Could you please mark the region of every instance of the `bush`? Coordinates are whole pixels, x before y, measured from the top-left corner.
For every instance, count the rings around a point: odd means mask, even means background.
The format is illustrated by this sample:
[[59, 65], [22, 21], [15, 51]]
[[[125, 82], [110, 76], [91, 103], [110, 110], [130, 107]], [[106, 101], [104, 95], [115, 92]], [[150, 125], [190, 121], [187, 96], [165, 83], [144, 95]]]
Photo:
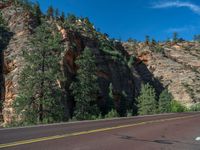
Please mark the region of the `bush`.
[[110, 118], [119, 117], [119, 115], [116, 110], [112, 109], [110, 112], [109, 111], [107, 115], [105, 115], [105, 118]]
[[190, 111], [200, 111], [200, 103], [196, 104], [195, 104], [191, 106]]
[[171, 102], [171, 112], [175, 112], [173, 113], [178, 112], [183, 112], [187, 111], [187, 108], [178, 102], [174, 100], [172, 101]]

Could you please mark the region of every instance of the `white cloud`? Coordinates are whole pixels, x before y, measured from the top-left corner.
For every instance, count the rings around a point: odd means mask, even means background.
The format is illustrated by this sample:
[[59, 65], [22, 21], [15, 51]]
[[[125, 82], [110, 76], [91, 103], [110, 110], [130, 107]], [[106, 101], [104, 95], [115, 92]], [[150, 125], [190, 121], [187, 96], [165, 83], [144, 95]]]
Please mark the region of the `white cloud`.
[[161, 2], [155, 3], [153, 4], [152, 7], [153, 8], [159, 9], [164, 8], [176, 7], [179, 8], [184, 7], [188, 8], [195, 13], [199, 15], [200, 15], [200, 6], [194, 4], [190, 2], [174, 1], [163, 1], [165, 2]]
[[173, 32], [182, 33], [192, 33], [200, 29], [199, 28], [199, 27], [194, 26], [190, 25], [189, 26], [179, 27], [174, 28], [170, 28], [164, 31], [167, 33], [175, 33]]

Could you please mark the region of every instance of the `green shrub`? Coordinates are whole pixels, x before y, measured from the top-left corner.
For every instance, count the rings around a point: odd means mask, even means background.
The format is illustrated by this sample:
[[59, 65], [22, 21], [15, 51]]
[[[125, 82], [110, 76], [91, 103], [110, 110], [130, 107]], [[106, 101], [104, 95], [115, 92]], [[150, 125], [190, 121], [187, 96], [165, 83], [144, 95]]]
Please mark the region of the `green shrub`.
[[178, 102], [174, 100], [172, 101], [171, 102], [171, 112], [183, 112], [187, 111], [187, 108]]
[[190, 111], [200, 111], [200, 103], [196, 104], [195, 104], [191, 106]]
[[116, 110], [112, 109], [110, 112], [109, 111], [107, 115], [105, 115], [105, 118], [110, 118], [119, 117], [119, 115]]

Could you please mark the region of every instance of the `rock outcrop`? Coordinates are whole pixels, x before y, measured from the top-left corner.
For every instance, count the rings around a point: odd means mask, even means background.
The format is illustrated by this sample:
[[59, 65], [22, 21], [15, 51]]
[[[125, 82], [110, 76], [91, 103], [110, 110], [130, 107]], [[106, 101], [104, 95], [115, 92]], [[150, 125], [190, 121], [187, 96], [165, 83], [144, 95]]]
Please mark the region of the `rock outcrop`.
[[[183, 42], [175, 44], [164, 43], [160, 43], [159, 46], [162, 50], [162, 52], [153, 52], [156, 47], [150, 46], [146, 46], [140, 43], [135, 45], [135, 49], [132, 48], [134, 44], [128, 43], [124, 43], [124, 46], [130, 55], [136, 54], [139, 60], [144, 61], [147, 67], [150, 72], [157, 80], [163, 84], [163, 87], [167, 87], [174, 97], [174, 99], [180, 101], [183, 105], [189, 106], [196, 102], [200, 102], [200, 53], [199, 48], [200, 50], [200, 44], [195, 42]], [[139, 71], [141, 76], [145, 76], [145, 72], [138, 68], [138, 64], [135, 64], [135, 68]], [[148, 74], [147, 77], [148, 79]]]
[[[77, 67], [75, 63], [76, 58], [84, 51], [85, 47], [87, 47], [91, 49], [95, 57], [98, 70], [97, 74], [100, 87], [100, 94], [98, 100], [98, 105], [103, 111], [106, 106], [106, 100], [108, 99], [109, 87], [111, 82], [115, 90], [119, 93], [125, 92], [127, 96], [128, 101], [133, 102], [134, 100], [134, 85], [133, 76], [128, 66], [124, 60], [120, 60], [112, 58], [112, 55], [103, 52], [100, 48], [99, 40], [91, 37], [85, 29], [79, 32], [69, 29], [65, 29], [60, 26], [55, 22], [51, 20], [53, 24], [57, 25], [58, 29], [57, 32], [64, 34], [62, 43], [66, 50], [62, 53], [63, 59], [60, 64], [64, 73], [68, 80], [64, 83], [59, 84], [65, 87], [66, 92], [68, 99], [66, 103], [68, 110], [69, 108], [70, 117], [72, 117], [73, 111], [75, 104], [73, 97], [69, 91], [69, 87], [71, 82], [75, 79], [76, 75]], [[11, 5], [5, 7], [1, 10], [5, 19], [8, 24], [8, 27], [12, 36], [7, 46], [3, 51], [1, 56], [5, 58], [2, 59], [1, 65], [3, 65], [3, 74], [2, 79], [4, 87], [2, 87], [1, 94], [2, 92], [3, 109], [2, 111], [4, 123], [6, 124], [11, 122], [13, 117], [15, 113], [12, 107], [12, 103], [16, 98], [19, 92], [18, 90], [19, 86], [18, 82], [20, 77], [20, 73], [23, 68], [25, 64], [22, 55], [22, 50], [28, 46], [28, 38], [31, 34], [32, 29], [35, 27], [34, 21], [34, 17], [29, 13], [23, 10], [23, 8]], [[114, 50], [121, 54], [122, 56], [127, 53], [119, 43]], [[119, 95], [116, 99], [116, 105], [119, 104], [120, 99]], [[80, 25], [82, 26], [84, 22]]]
[[1, 82], [2, 80], [4, 86], [1, 90], [1, 99], [3, 102], [3, 107], [2, 111], [4, 123], [9, 123], [14, 114], [12, 106], [12, 104], [16, 97], [18, 92], [18, 81], [20, 76], [20, 72], [22, 69], [24, 65], [23, 59], [21, 55], [23, 49], [28, 45], [26, 45], [28, 37], [30, 34], [30, 32], [34, 25], [34, 21], [30, 13], [28, 12], [24, 12], [23, 8], [12, 5], [4, 5], [7, 7], [2, 7], [1, 11], [5, 21], [7, 22], [9, 30], [8, 36], [10, 36], [10, 40], [8, 44], [1, 54], [1, 66], [4, 68], [0, 70], [3, 72], [3, 76], [1, 76]]

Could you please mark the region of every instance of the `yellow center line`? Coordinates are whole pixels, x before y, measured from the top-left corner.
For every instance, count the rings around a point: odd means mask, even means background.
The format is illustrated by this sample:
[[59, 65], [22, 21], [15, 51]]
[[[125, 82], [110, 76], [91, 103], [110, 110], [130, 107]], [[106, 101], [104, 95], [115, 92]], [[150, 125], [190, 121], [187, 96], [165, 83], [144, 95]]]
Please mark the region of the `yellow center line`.
[[22, 145], [35, 143], [40, 142], [46, 141], [59, 139], [63, 138], [76, 136], [89, 134], [94, 133], [106, 131], [117, 129], [124, 128], [132, 127], [137, 126], [148, 124], [156, 123], [160, 123], [162, 122], [176, 120], [189, 118], [197, 116], [200, 116], [198, 115], [191, 115], [189, 116], [177, 117], [166, 119], [162, 119], [151, 121], [147, 121], [131, 124], [116, 126], [112, 127], [102, 128], [92, 130], [77, 132], [67, 134], [51, 136], [38, 138], [26, 140], [18, 141], [9, 143], [1, 144], [0, 145], [0, 150], [1, 148], [5, 148], [12, 147]]

